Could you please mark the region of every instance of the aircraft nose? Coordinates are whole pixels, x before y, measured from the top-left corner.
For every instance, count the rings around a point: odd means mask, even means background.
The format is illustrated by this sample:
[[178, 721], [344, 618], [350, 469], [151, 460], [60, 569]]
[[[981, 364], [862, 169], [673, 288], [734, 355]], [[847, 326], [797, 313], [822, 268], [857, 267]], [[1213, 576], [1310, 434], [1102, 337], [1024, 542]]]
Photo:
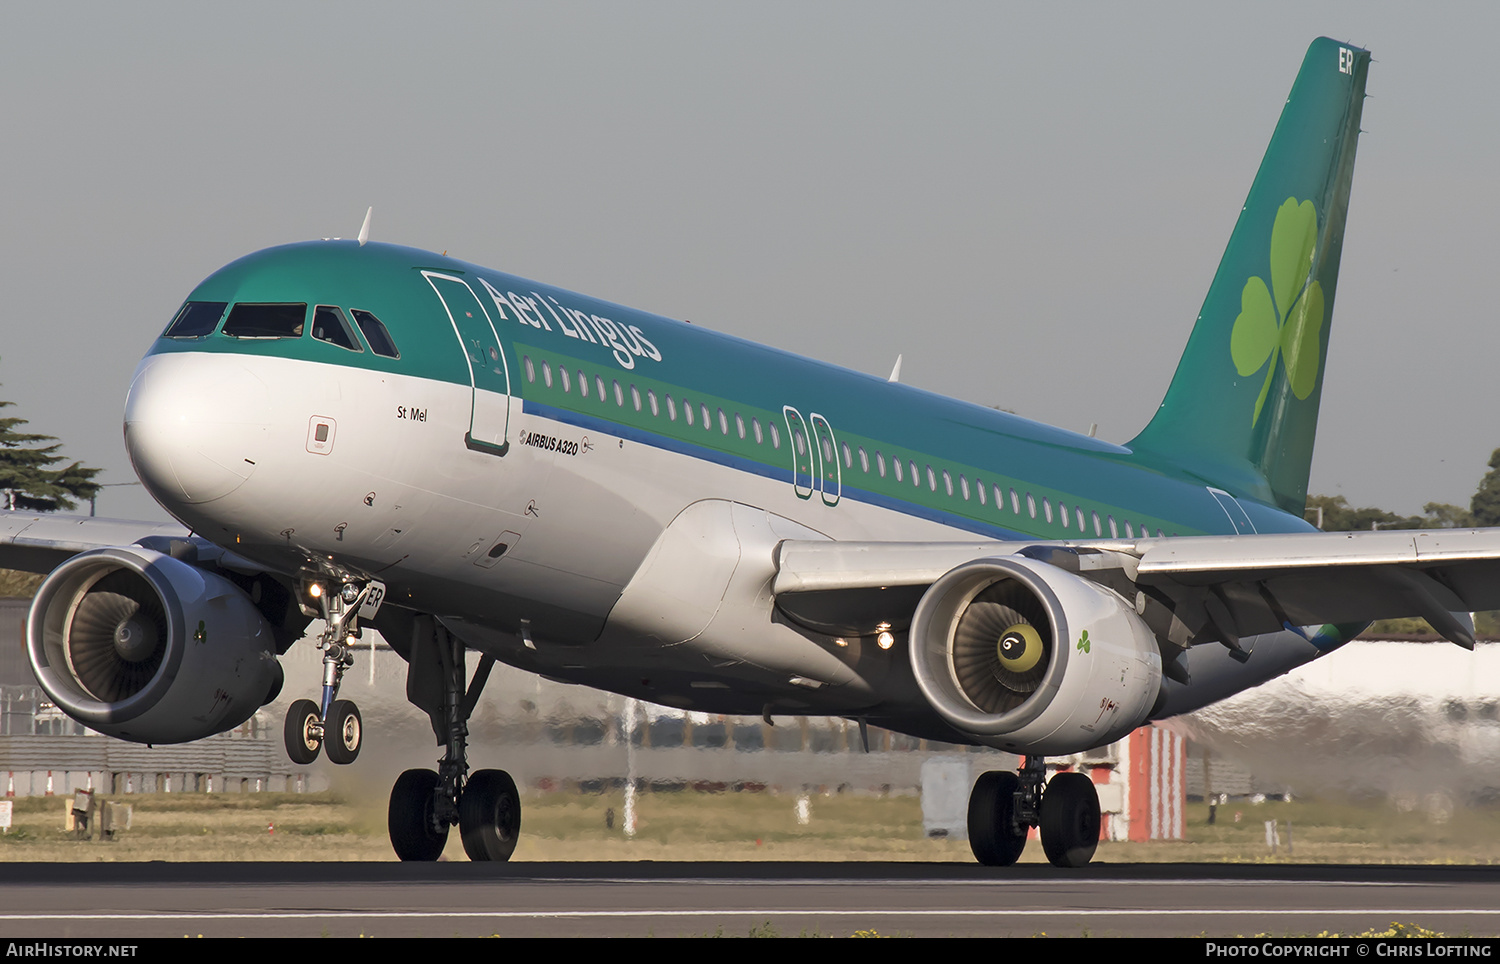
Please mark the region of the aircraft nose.
[[269, 394], [265, 384], [236, 358], [198, 353], [151, 355], [138, 368], [126, 402], [125, 444], [138, 477], [155, 498], [169, 508], [174, 503], [201, 504], [220, 499], [238, 489], [253, 473], [266, 436]]

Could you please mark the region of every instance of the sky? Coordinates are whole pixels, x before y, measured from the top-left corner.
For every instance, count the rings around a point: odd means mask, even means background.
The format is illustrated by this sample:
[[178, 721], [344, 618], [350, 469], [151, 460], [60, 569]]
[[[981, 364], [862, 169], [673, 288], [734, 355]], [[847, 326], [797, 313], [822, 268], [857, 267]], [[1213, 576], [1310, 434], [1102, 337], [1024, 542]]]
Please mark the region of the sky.
[[[135, 364], [196, 282], [236, 257], [276, 243], [355, 234], [373, 204], [373, 234], [883, 376], [901, 353], [903, 382], [1121, 442], [1144, 426], [1164, 392], [1309, 41], [1324, 34], [1373, 51], [1310, 490], [1411, 514], [1428, 501], [1467, 504], [1500, 437], [1490, 400], [1500, 334], [1484, 285], [1500, 245], [1500, 127], [1486, 44], [1500, 26], [1500, 5], [1308, 4], [639, 3], [0, 4], [0, 399], [115, 485], [134, 480], [120, 437], [123, 402]], [[165, 519], [141, 488], [121, 484], [99, 496], [101, 516]]]

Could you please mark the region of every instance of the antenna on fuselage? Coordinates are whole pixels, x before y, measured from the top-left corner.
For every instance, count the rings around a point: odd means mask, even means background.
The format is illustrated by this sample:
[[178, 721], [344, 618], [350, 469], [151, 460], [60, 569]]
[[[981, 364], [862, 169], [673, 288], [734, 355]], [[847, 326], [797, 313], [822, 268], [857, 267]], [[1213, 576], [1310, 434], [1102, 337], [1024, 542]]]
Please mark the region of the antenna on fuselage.
[[899, 353], [888, 380], [890, 382], [895, 383], [899, 382], [901, 368], [903, 355]]
[[364, 220], [357, 239], [360, 246], [365, 245], [369, 238], [371, 218], [374, 206], [370, 206], [367, 210]]

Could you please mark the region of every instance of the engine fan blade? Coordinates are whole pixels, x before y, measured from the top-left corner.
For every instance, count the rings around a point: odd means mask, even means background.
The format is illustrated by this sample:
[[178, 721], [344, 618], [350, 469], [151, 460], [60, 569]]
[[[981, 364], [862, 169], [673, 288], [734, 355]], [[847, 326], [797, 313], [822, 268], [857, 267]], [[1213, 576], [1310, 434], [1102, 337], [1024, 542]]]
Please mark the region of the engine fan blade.
[[977, 595], [960, 616], [954, 633], [952, 653], [953, 669], [961, 689], [975, 705], [988, 713], [1004, 713], [1022, 704], [1039, 686], [1051, 661], [1052, 635], [1050, 622], [1041, 603], [1015, 581], [1002, 580]]
[[148, 584], [127, 571], [117, 571], [98, 581], [78, 603], [68, 628], [68, 657], [79, 683], [97, 699], [108, 702], [117, 702], [138, 693], [154, 678], [162, 663], [166, 650], [166, 614], [160, 602]]

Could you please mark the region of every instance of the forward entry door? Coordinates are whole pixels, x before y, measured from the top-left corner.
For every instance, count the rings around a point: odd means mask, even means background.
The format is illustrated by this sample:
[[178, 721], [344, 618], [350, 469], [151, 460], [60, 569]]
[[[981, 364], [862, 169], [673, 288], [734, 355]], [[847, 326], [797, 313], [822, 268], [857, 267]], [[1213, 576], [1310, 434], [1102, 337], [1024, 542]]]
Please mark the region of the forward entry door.
[[471, 423], [464, 443], [471, 449], [499, 456], [505, 455], [508, 450], [508, 426], [510, 410], [510, 380], [506, 358], [497, 333], [487, 312], [464, 279], [431, 271], [422, 271], [444, 306], [465, 356], [471, 379]]

